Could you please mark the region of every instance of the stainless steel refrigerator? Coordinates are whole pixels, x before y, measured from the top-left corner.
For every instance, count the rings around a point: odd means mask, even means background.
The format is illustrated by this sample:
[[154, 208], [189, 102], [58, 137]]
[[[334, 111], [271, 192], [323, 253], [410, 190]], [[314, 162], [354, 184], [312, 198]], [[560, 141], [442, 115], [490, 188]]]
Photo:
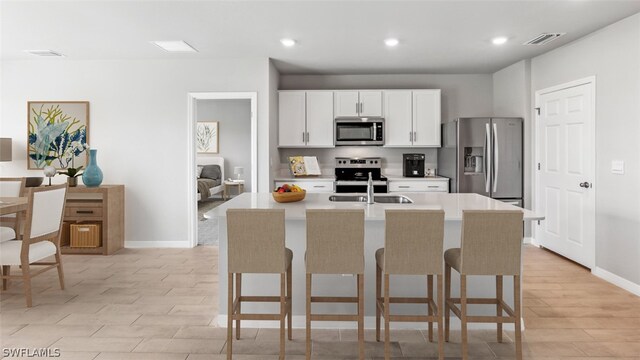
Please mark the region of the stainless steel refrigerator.
[[442, 146], [439, 150], [438, 157], [439, 174], [451, 178], [451, 192], [468, 193], [476, 193], [522, 207], [523, 203], [523, 120], [519, 118], [459, 118], [454, 121], [442, 125]]

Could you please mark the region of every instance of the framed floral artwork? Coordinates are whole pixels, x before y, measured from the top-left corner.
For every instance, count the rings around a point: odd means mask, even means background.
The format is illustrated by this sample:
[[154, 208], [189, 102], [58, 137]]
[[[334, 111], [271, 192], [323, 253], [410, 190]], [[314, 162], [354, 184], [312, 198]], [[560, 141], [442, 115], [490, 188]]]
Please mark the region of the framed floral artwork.
[[28, 101], [27, 148], [27, 163], [28, 169], [41, 169], [49, 165], [59, 169], [86, 167], [89, 129], [89, 101]]
[[198, 122], [196, 129], [196, 147], [198, 153], [210, 153], [215, 154], [219, 153], [219, 122]]

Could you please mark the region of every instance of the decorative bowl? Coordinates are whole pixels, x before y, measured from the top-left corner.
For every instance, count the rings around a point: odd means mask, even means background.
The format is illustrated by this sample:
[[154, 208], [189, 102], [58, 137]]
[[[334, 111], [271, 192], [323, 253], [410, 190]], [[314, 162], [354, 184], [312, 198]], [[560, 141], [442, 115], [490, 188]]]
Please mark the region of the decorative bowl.
[[44, 181], [44, 177], [26, 177], [25, 187], [36, 187], [40, 186], [43, 182]]
[[306, 191], [304, 190], [300, 192], [286, 192], [284, 193], [272, 192], [273, 199], [277, 202], [282, 203], [295, 202], [300, 201], [304, 199], [306, 195]]

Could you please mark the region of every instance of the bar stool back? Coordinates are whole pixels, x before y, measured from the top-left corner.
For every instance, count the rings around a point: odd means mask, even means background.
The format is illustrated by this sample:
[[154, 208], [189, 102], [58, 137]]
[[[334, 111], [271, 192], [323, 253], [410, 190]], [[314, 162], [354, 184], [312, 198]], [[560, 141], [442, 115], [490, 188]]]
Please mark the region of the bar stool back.
[[[433, 321], [438, 323], [439, 356], [442, 360], [444, 351], [442, 318], [443, 300], [443, 281], [442, 277], [443, 269], [444, 210], [385, 210], [385, 248], [376, 250], [376, 340], [380, 341], [380, 317], [384, 316], [385, 326], [385, 359], [390, 358], [390, 342], [389, 325], [390, 321], [411, 322], [429, 322], [429, 340], [433, 341]], [[390, 275], [427, 275], [427, 298], [389, 297], [389, 281]], [[390, 303], [410, 303], [427, 304], [428, 315], [390, 315]], [[433, 275], [437, 276], [438, 304], [434, 303], [433, 292]], [[382, 278], [384, 273], [384, 295], [381, 294]]]
[[[461, 319], [462, 358], [467, 360], [467, 323], [483, 323], [492, 322], [497, 323], [497, 341], [502, 342], [502, 323], [515, 323], [516, 359], [522, 359], [521, 331], [521, 305], [520, 282], [523, 212], [519, 210], [464, 210], [463, 215], [461, 248], [448, 249], [445, 254], [445, 341], [449, 341], [449, 310]], [[466, 292], [466, 275], [496, 275], [496, 298], [468, 298]], [[487, 304], [496, 306], [496, 316], [468, 316], [467, 311], [467, 304]], [[513, 276], [514, 286], [514, 310], [503, 301], [503, 279], [504, 275]], [[451, 298], [451, 271], [452, 267], [460, 273], [460, 298]], [[507, 312], [507, 316], [502, 316], [502, 311]], [[456, 304], [461, 304], [459, 309]]]
[[[285, 317], [288, 321], [288, 339], [292, 339], [291, 320], [292, 299], [291, 294], [292, 281], [291, 272], [292, 253], [285, 245], [285, 211], [278, 209], [228, 209], [227, 214], [228, 252], [228, 313], [227, 358], [232, 359], [233, 321], [236, 320], [236, 339], [240, 339], [240, 320], [280, 320], [280, 359], [284, 359], [285, 351]], [[242, 296], [241, 291], [242, 273], [264, 273], [280, 274], [280, 296]], [[241, 314], [241, 302], [280, 302], [280, 314]], [[234, 295], [234, 273], [235, 275], [235, 291]]]
[[[311, 359], [311, 321], [358, 321], [359, 358], [364, 360], [364, 216], [364, 210], [318, 210], [314, 209], [306, 211], [307, 241], [307, 250], [305, 255], [306, 269], [306, 358]], [[355, 274], [357, 278], [357, 297], [312, 297], [312, 274]], [[311, 314], [311, 302], [334, 303], [358, 303], [357, 315], [343, 315]]]

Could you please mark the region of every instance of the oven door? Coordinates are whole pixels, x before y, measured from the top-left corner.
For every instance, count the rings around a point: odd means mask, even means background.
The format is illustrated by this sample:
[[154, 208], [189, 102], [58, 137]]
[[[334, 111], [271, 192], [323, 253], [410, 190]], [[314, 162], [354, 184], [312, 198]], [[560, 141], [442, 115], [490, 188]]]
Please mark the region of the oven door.
[[335, 145], [383, 145], [384, 143], [381, 132], [383, 127], [380, 125], [381, 121], [364, 118], [356, 118], [352, 119], [335, 119]]
[[[367, 194], [367, 181], [337, 181], [335, 189], [336, 189], [336, 193], [360, 193]], [[385, 181], [373, 181], [374, 189], [374, 193], [388, 193], [388, 183]]]

